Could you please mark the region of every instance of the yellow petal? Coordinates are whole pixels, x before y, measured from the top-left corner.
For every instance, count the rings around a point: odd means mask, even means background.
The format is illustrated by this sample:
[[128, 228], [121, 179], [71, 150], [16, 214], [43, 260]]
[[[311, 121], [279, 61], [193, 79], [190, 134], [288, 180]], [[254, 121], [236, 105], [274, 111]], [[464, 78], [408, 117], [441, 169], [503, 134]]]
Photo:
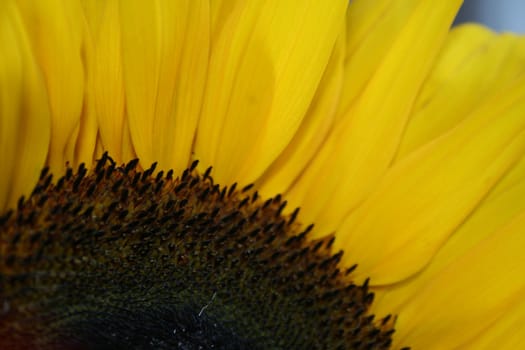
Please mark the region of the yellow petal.
[[[446, 35], [460, 2], [456, 1], [438, 2], [419, 1], [416, 6], [399, 7], [398, 12], [385, 12], [384, 16], [402, 17], [404, 25], [387, 52], [382, 56], [382, 60], [357, 100], [346, 113], [312, 163], [289, 193], [290, 202], [302, 206], [304, 215], [317, 223], [317, 235], [324, 235], [336, 229], [344, 217], [362, 201], [381, 177], [389, 166], [395, 153], [416, 96]], [[375, 53], [375, 47], [372, 47], [369, 54]]]
[[467, 253], [481, 241], [498, 232], [518, 215], [525, 211], [525, 156], [523, 156], [516, 166], [504, 176], [470, 216], [461, 225], [432, 259], [427, 267], [422, 271], [412, 278], [397, 284], [375, 287], [376, 301], [373, 306], [375, 313], [382, 314], [393, 312], [401, 314], [403, 305], [408, 301], [422, 288], [433, 280], [435, 274], [451, 263]]
[[[408, 127], [402, 143], [403, 150], [400, 154], [405, 154], [412, 150], [446, 132], [468, 116], [469, 112], [486, 99], [500, 91], [510, 87], [525, 72], [525, 43], [523, 39], [507, 34], [498, 36], [479, 26], [469, 25], [454, 29], [439, 59], [416, 102], [415, 114]], [[485, 216], [484, 222], [480, 226], [490, 226], [489, 219], [496, 217], [492, 214]], [[510, 213], [514, 202], [509, 202], [502, 210]]]
[[1, 20], [0, 35], [1, 42], [4, 43], [0, 47], [0, 70], [0, 148], [2, 155], [2, 165], [0, 168], [0, 208], [4, 208], [8, 200], [13, 168], [16, 161], [16, 141], [17, 120], [19, 116], [20, 103], [22, 91], [22, 73], [23, 69], [21, 59], [21, 54], [16, 31], [13, 21], [13, 14], [12, 8], [5, 3], [0, 9]]
[[29, 42], [23, 27], [19, 12], [11, 1], [5, 1], [0, 4], [0, 70], [0, 151], [2, 162], [0, 169], [0, 211], [4, 211], [8, 207], [12, 207], [21, 195], [28, 195], [34, 185], [45, 162], [49, 145], [50, 129], [50, 120], [48, 103], [44, 83], [31, 52]]
[[70, 145], [68, 148], [74, 153], [66, 158], [74, 160], [69, 163], [77, 167], [80, 163], [91, 164], [94, 160], [94, 159], [98, 130], [97, 115], [93, 103], [94, 86], [89, 73], [86, 79], [86, 83], [84, 101], [81, 117], [68, 143]]
[[525, 107], [525, 78], [512, 87], [493, 96], [480, 106], [462, 123], [445, 135], [415, 152], [391, 168], [368, 199], [355, 212], [350, 215], [341, 229], [338, 246], [346, 247], [353, 259], [359, 261], [361, 267], [360, 272], [371, 277], [376, 284], [387, 284], [402, 280], [416, 273], [428, 263], [439, 248], [476, 207], [495, 185], [525, 152], [525, 140], [523, 111]]
[[498, 35], [481, 26], [475, 25], [463, 25], [452, 30], [442, 51], [415, 104], [414, 110], [399, 149], [397, 158], [401, 159], [412, 151], [449, 130], [462, 120], [479, 103], [489, 96], [513, 83], [517, 78], [525, 73], [525, 38], [509, 34]]
[[302, 121], [322, 76], [337, 37], [341, 31], [347, 1], [334, 1], [328, 7], [324, 1], [283, 1], [271, 0], [266, 2], [224, 1], [214, 7], [214, 26], [213, 41], [204, 103], [195, 146], [195, 158], [202, 160], [202, 167], [214, 165], [214, 176], [219, 182], [228, 183], [233, 181], [252, 182], [269, 166], [291, 140]]
[[366, 87], [377, 70], [383, 63], [385, 57], [394, 45], [404, 29], [411, 14], [415, 12], [421, 0], [406, 0], [402, 1], [382, 0], [356, 0], [350, 2], [347, 12], [346, 33], [345, 79], [342, 99], [339, 109], [340, 114], [347, 112], [353, 102]]
[[[68, 155], [75, 154], [71, 147], [76, 143], [70, 142], [81, 117], [84, 93], [84, 74], [82, 62], [82, 37], [84, 22], [80, 2], [64, 0], [36, 1], [20, 0], [18, 2], [30, 39], [34, 52], [45, 78], [52, 116], [51, 141], [48, 162], [53, 172], [59, 173], [63, 170]], [[68, 143], [72, 146], [67, 148]]]
[[335, 121], [335, 114], [340, 98], [343, 79], [344, 36], [344, 32], [335, 46], [325, 72], [307, 113], [298, 130], [289, 144], [281, 154], [266, 171], [263, 177], [257, 180], [257, 187], [260, 192], [269, 196], [287, 191], [303, 170], [324, 142]]
[[493, 349], [521, 349], [525, 348], [525, 338], [523, 335], [523, 326], [525, 323], [525, 299], [521, 298], [507, 310], [504, 315], [494, 321], [488, 328], [481, 331], [475, 338], [468, 342], [468, 349], [490, 350]]
[[[483, 241], [498, 235], [507, 224], [520, 214], [525, 213], [525, 157], [520, 163], [491, 193], [482, 205], [454, 235], [433, 259], [429, 266], [416, 276], [400, 284], [375, 288], [376, 298], [373, 307], [373, 312], [377, 314], [394, 313], [404, 317], [404, 310], [419, 293], [429, 285], [433, 284], [435, 279], [446, 269], [467, 254]], [[521, 303], [499, 313], [486, 309], [487, 315], [476, 320], [479, 332], [473, 339], [468, 340], [469, 348], [475, 349], [492, 348], [517, 349], [521, 346], [503, 346], [507, 344], [516, 344], [524, 339], [521, 335], [522, 321], [525, 314], [525, 306]], [[442, 318], [452, 323], [451, 328], [463, 329], [463, 318], [454, 307], [446, 307], [443, 312]], [[458, 288], [463, 288], [456, 296], [464, 302], [469, 302], [471, 293], [475, 295], [485, 287], [475, 285], [466, 287], [461, 284]], [[456, 266], [456, 273], [459, 277], [465, 274], [475, 274], [487, 279], [486, 271], [481, 268], [474, 270]], [[518, 269], [513, 277], [492, 282], [496, 284], [524, 284]], [[451, 284], [434, 289], [434, 294], [441, 294], [442, 290], [450, 288], [454, 281], [450, 281]], [[397, 327], [401, 337], [410, 330], [404, 330], [402, 322]], [[491, 257], [485, 256], [478, 259], [487, 259], [494, 262], [500, 261], [501, 257]], [[427, 315], [429, 319], [421, 322], [425, 323], [433, 319], [433, 315]], [[523, 244], [516, 243], [518, 249], [524, 249]], [[436, 344], [440, 344], [438, 339], [432, 338]], [[435, 303], [432, 298], [426, 302]], [[481, 303], [478, 307], [484, 307], [485, 303]], [[469, 334], [474, 334], [477, 330], [472, 330]], [[458, 340], [458, 344], [465, 340]], [[493, 346], [498, 343], [502, 346]]]
[[447, 266], [433, 277], [422, 289], [417, 291], [403, 307], [396, 324], [397, 332], [395, 343], [408, 344], [414, 348], [433, 349], [449, 349], [467, 345], [485, 332], [491, 332], [490, 327], [500, 320], [508, 313], [519, 308], [518, 313], [523, 314], [523, 296], [525, 292], [525, 281], [522, 276], [525, 266], [523, 251], [525, 244], [525, 211], [505, 228], [494, 233]]
[[157, 161], [162, 168], [172, 168], [176, 171], [180, 171], [186, 167], [190, 159], [192, 145], [200, 110], [205, 81], [208, 56], [210, 15], [208, 1], [155, 1], [149, 2], [124, 0], [120, 2], [122, 30], [122, 48], [123, 74], [129, 125], [135, 150], [144, 165]]
[[94, 61], [93, 68], [94, 100], [101, 141], [104, 148], [119, 163], [124, 162], [122, 155], [122, 144], [125, 130], [123, 126], [125, 115], [125, 101], [123, 75], [122, 68], [120, 18], [118, 0], [103, 2], [88, 2], [92, 5], [96, 4], [98, 8], [91, 8], [86, 11], [94, 43], [93, 55], [92, 60]]
[[[88, 29], [93, 39], [95, 39], [99, 37], [102, 24], [103, 20], [107, 16], [106, 11], [107, 7], [111, 4], [113, 5], [118, 4], [118, 0], [97, 1], [87, 0], [80, 0], [81, 5], [86, 18]], [[116, 32], [119, 33], [120, 31]]]
[[94, 161], [96, 145], [99, 131], [97, 112], [95, 106], [95, 97], [99, 87], [95, 83], [95, 71], [98, 63], [95, 59], [95, 44], [93, 34], [87, 22], [86, 12], [82, 11], [83, 16], [78, 20], [83, 22], [83, 37], [82, 54], [85, 78], [84, 80], [83, 103], [80, 119], [78, 121], [74, 133], [70, 139], [71, 147], [67, 148], [74, 150], [73, 156], [67, 159], [73, 159], [73, 165], [76, 166], [81, 163], [85, 163], [89, 165]]

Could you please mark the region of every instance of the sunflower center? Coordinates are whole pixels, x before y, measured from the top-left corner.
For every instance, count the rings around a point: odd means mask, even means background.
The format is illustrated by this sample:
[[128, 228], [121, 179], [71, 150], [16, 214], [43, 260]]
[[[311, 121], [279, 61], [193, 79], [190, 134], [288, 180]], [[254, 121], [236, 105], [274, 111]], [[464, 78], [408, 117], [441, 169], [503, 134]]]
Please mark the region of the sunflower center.
[[196, 162], [176, 178], [172, 171], [155, 173], [155, 165], [144, 171], [137, 169], [137, 159], [119, 167], [105, 154], [90, 173], [82, 164], [76, 172], [69, 168], [65, 176], [54, 182], [45, 169], [29, 200], [19, 200], [17, 209], [0, 218], [0, 326], [0, 344], [2, 348], [83, 349], [119, 348], [154, 349], [307, 349], [389, 348], [394, 327], [389, 316], [377, 321], [367, 311], [373, 299], [367, 284], [353, 285], [349, 276], [353, 268], [342, 271], [338, 267], [342, 252], [331, 254], [332, 237], [314, 241], [307, 239], [313, 226], [303, 226], [298, 221], [298, 209], [289, 215], [282, 215], [286, 204], [280, 195], [263, 201], [252, 188], [222, 187], [214, 183], [209, 170], [202, 174], [196, 173]]

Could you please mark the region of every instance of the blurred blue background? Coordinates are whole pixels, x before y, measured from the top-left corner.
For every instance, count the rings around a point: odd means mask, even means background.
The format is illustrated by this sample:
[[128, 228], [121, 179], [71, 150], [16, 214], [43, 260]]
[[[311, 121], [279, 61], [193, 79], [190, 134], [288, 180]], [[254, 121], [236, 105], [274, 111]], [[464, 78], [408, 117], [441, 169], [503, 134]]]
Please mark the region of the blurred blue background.
[[471, 21], [482, 23], [492, 28], [497, 31], [509, 31], [517, 33], [525, 34], [525, 0], [464, 0], [464, 4], [457, 17], [456, 23], [461, 23]]

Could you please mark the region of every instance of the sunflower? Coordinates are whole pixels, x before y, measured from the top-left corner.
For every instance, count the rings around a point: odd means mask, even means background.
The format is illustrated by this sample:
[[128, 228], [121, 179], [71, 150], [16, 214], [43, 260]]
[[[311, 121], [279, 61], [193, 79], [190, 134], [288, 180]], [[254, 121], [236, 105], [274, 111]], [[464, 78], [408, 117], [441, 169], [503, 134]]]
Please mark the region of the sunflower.
[[[0, 333], [9, 346], [115, 348], [134, 345], [138, 348], [191, 347], [256, 348], [364, 348], [368, 346], [426, 348], [524, 348], [525, 295], [525, 180], [525, 38], [510, 34], [498, 34], [473, 23], [449, 29], [462, 1], [399, 0], [313, 1], [41, 1], [9, 0], [0, 2], [0, 243]], [[169, 343], [165, 331], [179, 343]]]

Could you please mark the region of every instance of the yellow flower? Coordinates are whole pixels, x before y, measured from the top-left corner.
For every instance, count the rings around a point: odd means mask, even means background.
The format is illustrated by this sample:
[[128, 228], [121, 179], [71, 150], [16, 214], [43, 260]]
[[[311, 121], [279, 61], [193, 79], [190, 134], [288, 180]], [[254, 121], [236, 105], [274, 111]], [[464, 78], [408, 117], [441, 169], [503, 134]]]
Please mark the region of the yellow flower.
[[368, 277], [376, 297], [371, 309], [376, 315], [397, 314], [393, 347], [408, 345], [415, 349], [482, 348], [520, 348], [525, 346], [525, 260], [522, 253], [525, 243], [525, 39], [511, 34], [496, 34], [475, 24], [449, 29], [461, 1], [389, 0], [323, 1], [102, 1], [19, 1], [0, 3], [0, 191], [0, 210], [6, 210], [33, 187], [43, 166], [48, 164], [54, 174], [63, 174], [65, 164], [93, 163], [105, 150], [120, 164], [138, 156], [145, 168], [158, 161], [158, 168], [181, 171], [198, 158], [200, 172], [212, 165], [217, 184], [252, 183], [265, 198], [280, 192], [292, 207], [301, 207], [301, 222], [315, 222], [312, 240], [335, 232], [334, 250], [344, 249], [343, 266], [360, 265], [353, 276], [360, 284]]

